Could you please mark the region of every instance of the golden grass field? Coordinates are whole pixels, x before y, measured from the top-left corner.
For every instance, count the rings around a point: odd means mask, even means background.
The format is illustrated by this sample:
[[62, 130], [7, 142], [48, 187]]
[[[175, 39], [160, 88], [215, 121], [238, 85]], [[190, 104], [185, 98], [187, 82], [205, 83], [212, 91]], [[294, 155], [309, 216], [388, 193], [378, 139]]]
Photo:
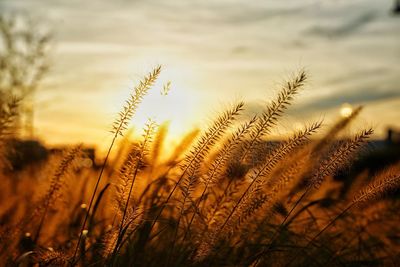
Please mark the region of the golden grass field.
[[399, 262], [399, 200], [394, 193], [400, 184], [399, 163], [392, 164], [375, 173], [365, 171], [355, 176], [345, 184], [334, 179], [335, 174], [351, 169], [353, 162], [368, 150], [368, 141], [374, 129], [362, 129], [345, 138], [340, 134], [356, 119], [361, 107], [332, 125], [324, 125], [322, 121], [312, 122], [278, 142], [267, 142], [269, 135], [307, 81], [307, 72], [300, 71], [284, 83], [275, 98], [271, 99], [262, 112], [251, 117], [245, 116], [246, 103], [239, 101], [217, 116], [204, 131], [194, 130], [185, 136], [168, 157], [163, 154], [169, 124], [158, 124], [151, 120], [145, 125], [141, 139], [132, 141], [125, 137], [131, 118], [162, 70], [160, 66], [155, 68], [136, 85], [112, 125], [112, 138], [105, 160], [93, 166], [87, 164], [85, 144], [68, 148], [59, 153], [53, 153], [45, 160], [17, 170], [11, 168], [9, 143], [13, 138], [19, 102], [13, 98], [3, 98], [0, 118], [1, 158], [0, 215], [0, 261], [2, 266], [396, 266]]
[[[45, 147], [33, 137], [33, 107], [28, 105], [49, 66], [47, 55], [50, 35], [34, 31], [28, 27], [25, 31], [13, 20], [0, 17], [0, 211], [0, 266], [177, 266], [400, 266], [399, 188], [400, 184], [400, 141], [390, 137], [385, 144], [385, 150], [373, 148], [374, 129], [368, 127], [357, 129], [351, 126], [363, 111], [361, 106], [342, 109], [342, 118], [330, 125], [321, 120], [307, 122], [299, 129], [287, 135], [272, 136], [308, 81], [308, 72], [301, 70], [282, 82], [275, 96], [268, 100], [261, 110], [253, 114], [246, 101], [237, 101], [217, 115], [202, 129], [188, 129], [175, 145], [168, 139], [169, 123], [148, 119], [138, 138], [131, 138], [131, 128], [140, 129], [142, 125], [131, 125], [138, 109], [158, 80], [163, 67], [157, 66], [133, 85], [130, 94], [113, 121], [108, 122], [111, 134], [105, 155], [95, 155], [89, 144], [66, 145], [61, 149]], [[171, 81], [162, 86], [161, 94], [167, 98], [171, 87]]]

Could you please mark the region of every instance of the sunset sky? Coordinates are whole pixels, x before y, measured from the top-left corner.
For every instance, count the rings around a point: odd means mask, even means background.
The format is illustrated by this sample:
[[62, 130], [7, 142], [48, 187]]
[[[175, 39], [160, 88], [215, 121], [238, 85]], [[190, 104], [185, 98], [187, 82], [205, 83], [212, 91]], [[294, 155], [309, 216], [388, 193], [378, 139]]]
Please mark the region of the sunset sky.
[[[356, 125], [376, 127], [376, 137], [383, 137], [387, 126], [400, 128], [400, 17], [390, 13], [394, 1], [359, 0], [259, 1], [237, 0], [199, 1], [177, 0], [114, 0], [89, 1], [67, 0], [0, 0], [0, 11], [4, 14], [26, 14], [50, 28], [54, 34], [54, 43], [51, 55], [52, 68], [36, 95], [35, 124], [37, 136], [49, 144], [81, 142], [100, 145], [108, 140], [110, 126], [133, 85], [154, 66], [162, 64], [163, 72], [151, 95], [146, 98], [133, 123], [139, 130], [148, 115], [159, 121], [172, 118], [171, 133], [178, 136], [194, 126], [201, 126], [226, 105], [240, 98], [247, 102], [249, 111], [257, 111], [275, 95], [281, 82], [303, 66], [310, 73], [310, 81], [282, 122], [282, 132], [299, 124], [323, 117], [328, 125], [340, 116], [340, 108], [345, 103], [366, 106]], [[159, 95], [162, 85], [171, 80], [171, 93], [167, 96]]]

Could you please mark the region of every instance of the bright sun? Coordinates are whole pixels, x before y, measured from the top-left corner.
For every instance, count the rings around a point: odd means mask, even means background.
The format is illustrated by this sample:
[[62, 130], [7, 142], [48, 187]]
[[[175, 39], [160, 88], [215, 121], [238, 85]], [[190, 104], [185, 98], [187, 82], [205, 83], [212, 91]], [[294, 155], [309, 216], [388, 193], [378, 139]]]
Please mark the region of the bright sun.
[[140, 128], [143, 128], [144, 125], [149, 118], [155, 120], [157, 124], [161, 124], [167, 121], [169, 122], [168, 135], [167, 139], [175, 143], [182, 138], [183, 135], [194, 128], [198, 117], [196, 110], [197, 102], [195, 99], [194, 94], [189, 89], [184, 90], [182, 86], [177, 83], [176, 84], [172, 81], [167, 95], [163, 94], [163, 86], [169, 82], [158, 83], [151, 89], [140, 105], [133, 119], [132, 123], [135, 127], [135, 135], [141, 134]]
[[353, 112], [353, 108], [349, 103], [346, 103], [342, 104], [342, 105], [340, 109], [340, 113], [342, 117], [347, 118], [351, 116]]

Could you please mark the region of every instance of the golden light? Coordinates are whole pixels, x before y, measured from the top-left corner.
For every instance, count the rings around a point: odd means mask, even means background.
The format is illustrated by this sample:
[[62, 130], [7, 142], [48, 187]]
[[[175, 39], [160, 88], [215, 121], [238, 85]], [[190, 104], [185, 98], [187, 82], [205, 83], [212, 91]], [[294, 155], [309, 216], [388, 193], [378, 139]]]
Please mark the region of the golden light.
[[[195, 90], [190, 87], [182, 76], [166, 70], [149, 92], [144, 98], [137, 111], [131, 123], [134, 129], [133, 134], [133, 138], [140, 138], [144, 126], [148, 119], [150, 118], [160, 125], [167, 121], [169, 122], [168, 131], [166, 138], [166, 146], [171, 148], [181, 140], [181, 138], [198, 125], [200, 117], [199, 106], [199, 97]], [[191, 73], [186, 73], [189, 77]], [[164, 79], [166, 76], [168, 80]]]
[[340, 111], [340, 115], [345, 118], [347, 118], [351, 116], [353, 112], [353, 108], [349, 103], [345, 103], [341, 106]]

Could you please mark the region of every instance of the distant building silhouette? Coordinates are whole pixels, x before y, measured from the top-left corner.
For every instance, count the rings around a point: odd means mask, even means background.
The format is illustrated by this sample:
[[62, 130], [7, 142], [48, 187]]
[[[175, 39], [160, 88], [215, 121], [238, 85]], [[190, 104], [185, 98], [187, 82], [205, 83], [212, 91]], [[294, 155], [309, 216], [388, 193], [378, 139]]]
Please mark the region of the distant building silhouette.
[[22, 170], [26, 166], [32, 164], [37, 164], [46, 161], [48, 157], [48, 151], [45, 146], [38, 141], [34, 140], [21, 140], [16, 139], [8, 141], [8, 146], [8, 152], [7, 157], [12, 168], [12, 170]]
[[398, 132], [391, 128], [390, 127], [387, 131], [386, 143], [387, 142], [389, 144], [400, 144], [400, 132]]
[[[17, 171], [21, 170], [30, 165], [37, 165], [46, 162], [51, 155], [60, 154], [65, 150], [69, 148], [69, 146], [62, 146], [58, 147], [48, 148], [39, 141], [37, 140], [29, 140], [11, 139], [7, 144], [7, 160], [9, 164], [10, 171], [13, 170]], [[95, 148], [89, 147], [84, 147], [82, 150], [84, 156], [81, 160], [81, 167], [92, 168], [98, 167], [96, 164], [96, 152]]]
[[400, 14], [400, 0], [396, 0], [395, 3], [394, 7], [393, 8], [393, 13], [396, 14]]

